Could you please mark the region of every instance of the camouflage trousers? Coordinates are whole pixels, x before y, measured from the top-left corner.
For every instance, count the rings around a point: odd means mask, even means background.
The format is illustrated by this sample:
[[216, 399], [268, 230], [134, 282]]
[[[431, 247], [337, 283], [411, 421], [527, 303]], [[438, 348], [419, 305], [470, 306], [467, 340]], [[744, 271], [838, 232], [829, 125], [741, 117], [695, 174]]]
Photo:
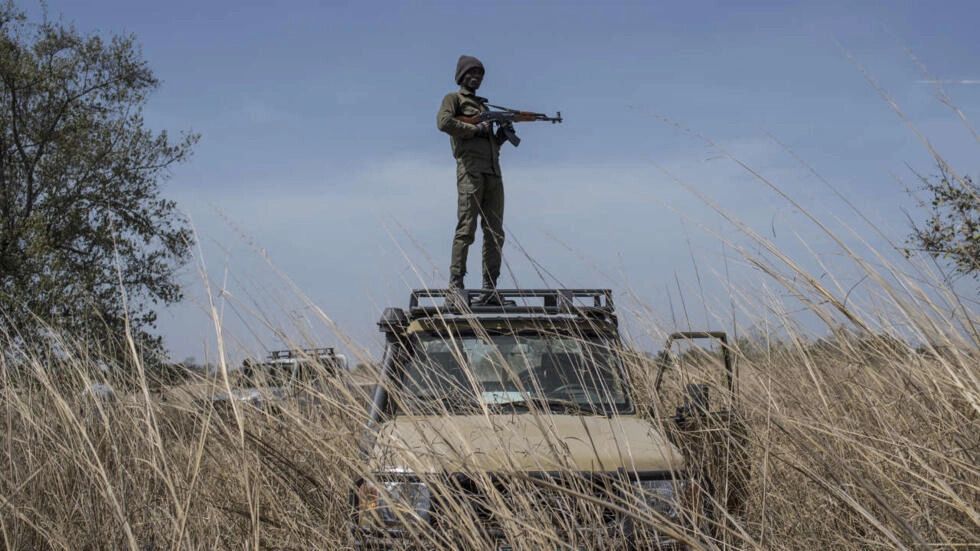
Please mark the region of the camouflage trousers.
[[457, 173], [458, 207], [457, 212], [458, 218], [453, 241], [450, 271], [452, 276], [461, 277], [466, 274], [466, 265], [469, 246], [474, 242], [478, 217], [483, 233], [483, 243], [482, 256], [484, 281], [490, 280], [495, 283], [500, 273], [502, 257], [501, 252], [505, 237], [503, 227], [504, 203], [504, 187], [500, 175], [481, 173], [470, 173], [459, 167]]

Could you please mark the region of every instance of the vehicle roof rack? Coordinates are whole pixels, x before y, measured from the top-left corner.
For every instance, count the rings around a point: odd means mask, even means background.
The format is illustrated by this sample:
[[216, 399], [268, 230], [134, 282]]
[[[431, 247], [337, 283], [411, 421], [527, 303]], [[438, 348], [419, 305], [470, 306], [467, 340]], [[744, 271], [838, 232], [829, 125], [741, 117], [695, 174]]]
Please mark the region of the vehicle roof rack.
[[[616, 324], [616, 318], [611, 289], [499, 289], [495, 291], [502, 301], [513, 301], [513, 305], [484, 305], [478, 300], [489, 291], [478, 289], [450, 290], [444, 289], [417, 289], [412, 291], [409, 306], [409, 317], [414, 319], [436, 315], [472, 315], [481, 316], [500, 315], [567, 316], [605, 319]], [[457, 293], [462, 300], [458, 305], [446, 298]]]
[[327, 357], [332, 357], [336, 356], [336, 350], [332, 347], [319, 347], [321, 348], [276, 350], [270, 352], [267, 360], [297, 359], [306, 358], [310, 358], [315, 359]]

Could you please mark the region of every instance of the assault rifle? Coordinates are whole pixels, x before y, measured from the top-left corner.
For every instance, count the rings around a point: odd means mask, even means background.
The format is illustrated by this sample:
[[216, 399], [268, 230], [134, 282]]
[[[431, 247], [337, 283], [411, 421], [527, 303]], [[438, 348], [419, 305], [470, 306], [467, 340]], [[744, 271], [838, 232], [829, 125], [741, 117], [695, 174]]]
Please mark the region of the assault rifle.
[[564, 122], [559, 110], [554, 117], [550, 117], [545, 114], [526, 111], [522, 111], [490, 104], [485, 104], [492, 109], [472, 116], [456, 116], [457, 120], [471, 124], [477, 124], [488, 121], [492, 124], [498, 124], [502, 130], [505, 137], [513, 146], [518, 147], [521, 141], [513, 130], [512, 123], [519, 122], [546, 121], [553, 124]]

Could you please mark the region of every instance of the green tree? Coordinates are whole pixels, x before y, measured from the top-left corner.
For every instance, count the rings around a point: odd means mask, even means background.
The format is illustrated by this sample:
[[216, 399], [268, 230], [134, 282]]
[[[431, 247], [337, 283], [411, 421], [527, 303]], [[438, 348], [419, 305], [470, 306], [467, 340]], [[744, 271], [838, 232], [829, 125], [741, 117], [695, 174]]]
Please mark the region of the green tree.
[[155, 307], [179, 301], [182, 293], [174, 272], [188, 259], [193, 235], [173, 201], [161, 197], [160, 186], [169, 176], [172, 165], [186, 160], [198, 136], [189, 133], [173, 141], [166, 133], [148, 130], [141, 113], [148, 96], [159, 85], [133, 36], [82, 35], [72, 26], [50, 21], [32, 22], [9, 1], [0, 6], [0, 330], [10, 341], [29, 348], [51, 334], [47, 328], [108, 348], [116, 348], [128, 323], [138, 345], [159, 351], [163, 342], [151, 333], [156, 321]]
[[980, 187], [968, 176], [957, 176], [951, 173], [947, 166], [940, 162], [938, 177], [932, 178], [919, 175], [930, 198], [924, 205], [930, 210], [930, 217], [922, 224], [913, 224], [913, 232], [908, 241], [910, 249], [923, 251], [934, 257], [952, 262], [957, 273], [977, 278], [980, 274]]

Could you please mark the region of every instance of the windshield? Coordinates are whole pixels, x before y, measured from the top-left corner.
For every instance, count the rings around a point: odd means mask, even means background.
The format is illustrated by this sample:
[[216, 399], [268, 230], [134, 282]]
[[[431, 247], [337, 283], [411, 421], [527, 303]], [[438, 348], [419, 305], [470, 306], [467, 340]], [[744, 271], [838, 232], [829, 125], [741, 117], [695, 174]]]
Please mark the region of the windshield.
[[426, 335], [419, 338], [416, 357], [407, 366], [404, 382], [410, 400], [409, 409], [428, 408], [434, 404], [454, 410], [486, 404], [490, 406], [511, 409], [568, 410], [601, 413], [627, 410], [630, 406], [618, 358], [606, 342], [585, 340], [580, 337], [557, 335], [524, 335], [457, 336], [452, 338], [436, 335]]

